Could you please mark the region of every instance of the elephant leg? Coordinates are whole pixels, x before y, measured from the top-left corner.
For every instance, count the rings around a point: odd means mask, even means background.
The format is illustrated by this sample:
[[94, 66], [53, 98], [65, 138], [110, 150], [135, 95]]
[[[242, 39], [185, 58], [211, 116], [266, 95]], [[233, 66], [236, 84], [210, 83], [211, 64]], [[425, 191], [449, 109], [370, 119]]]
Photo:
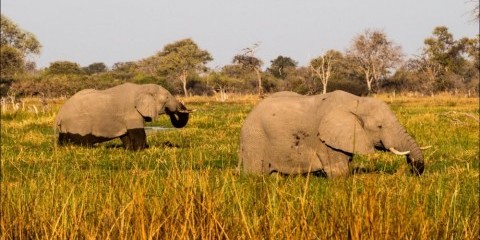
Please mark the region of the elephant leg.
[[351, 159], [352, 155], [346, 153], [338, 150], [333, 149], [323, 144], [317, 149], [317, 155], [320, 160], [323, 169], [323, 173], [326, 173], [327, 177], [332, 178], [344, 176], [349, 176], [349, 163]]
[[68, 137], [66, 133], [59, 133], [58, 140], [58, 144], [61, 146], [65, 145], [69, 143]]
[[122, 142], [125, 149], [129, 149], [129, 150], [133, 149], [132, 144], [132, 142], [128, 133], [127, 131], [127, 133], [121, 136], [120, 139]]
[[272, 172], [278, 172], [278, 169], [272, 169], [272, 164], [270, 160], [271, 159], [266, 156], [265, 152], [270, 150], [268, 145], [267, 147], [264, 141], [265, 137], [261, 131], [247, 131], [241, 133], [240, 154], [239, 158], [239, 162], [237, 168], [247, 173], [257, 173], [268, 174]]
[[142, 128], [138, 128], [136, 129], [128, 129], [126, 134], [122, 136], [120, 138], [126, 149], [131, 150], [141, 150], [147, 148], [148, 148], [148, 146], [146, 142], [146, 134], [144, 129]]
[[329, 158], [328, 162], [326, 166], [326, 171], [329, 176], [329, 177], [333, 177], [348, 176], [350, 171], [349, 168], [349, 162], [351, 161], [352, 155], [344, 152], [329, 148], [328, 147], [328, 152]]

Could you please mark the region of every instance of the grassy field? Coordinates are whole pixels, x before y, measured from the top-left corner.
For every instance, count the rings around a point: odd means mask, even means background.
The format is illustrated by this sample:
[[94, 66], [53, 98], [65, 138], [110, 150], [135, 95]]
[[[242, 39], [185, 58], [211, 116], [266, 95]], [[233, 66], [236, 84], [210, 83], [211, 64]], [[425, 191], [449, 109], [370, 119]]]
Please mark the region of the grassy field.
[[[0, 239], [284, 239], [478, 239], [480, 230], [479, 189], [479, 100], [444, 96], [432, 98], [382, 97], [393, 109], [400, 121], [422, 146], [429, 145], [434, 146], [425, 151], [426, 171], [422, 177], [411, 176], [404, 158], [385, 153], [354, 157], [354, 164], [369, 169], [369, 173], [334, 180], [310, 176], [253, 176], [236, 173], [239, 131], [244, 119], [258, 100], [254, 97], [238, 97], [221, 103], [212, 98], [193, 98], [183, 99], [188, 107], [197, 109], [186, 128], [160, 132], [148, 136], [149, 149], [139, 152], [131, 152], [121, 149], [119, 140], [105, 143], [93, 148], [86, 148], [71, 146], [54, 149], [52, 123], [61, 101], [51, 101], [45, 110], [35, 98], [27, 101], [24, 107], [15, 113], [11, 110], [4, 110], [1, 115], [1, 188]], [[171, 126], [167, 117], [162, 117], [154, 125]]]

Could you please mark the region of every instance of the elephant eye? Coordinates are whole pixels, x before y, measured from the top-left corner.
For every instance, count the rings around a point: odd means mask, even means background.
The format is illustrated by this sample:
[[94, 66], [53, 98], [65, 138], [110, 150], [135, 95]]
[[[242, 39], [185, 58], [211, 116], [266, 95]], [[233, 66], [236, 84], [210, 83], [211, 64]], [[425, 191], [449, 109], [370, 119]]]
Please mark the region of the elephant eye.
[[382, 125], [380, 125], [376, 126], [380, 129], [382, 129]]

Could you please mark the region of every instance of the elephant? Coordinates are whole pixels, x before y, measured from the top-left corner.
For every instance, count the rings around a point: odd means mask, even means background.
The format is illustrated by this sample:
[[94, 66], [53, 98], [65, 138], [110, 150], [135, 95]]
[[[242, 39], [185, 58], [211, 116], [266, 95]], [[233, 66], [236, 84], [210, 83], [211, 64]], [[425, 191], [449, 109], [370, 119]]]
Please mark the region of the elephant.
[[144, 122], [150, 122], [157, 119], [158, 115], [167, 114], [170, 118], [172, 125], [177, 128], [182, 128], [188, 123], [190, 111], [168, 91], [164, 88], [155, 84], [143, 84], [125, 83], [108, 89], [102, 90], [86, 89], [78, 92], [68, 99], [60, 109], [56, 117], [54, 127], [56, 133], [58, 130], [58, 144], [63, 145], [70, 143], [78, 145], [91, 146], [97, 143], [108, 141], [116, 138], [120, 138], [124, 147], [129, 150], [140, 150], [148, 147], [144, 127]]
[[287, 91], [276, 93], [262, 100], [247, 116], [241, 128], [238, 170], [246, 173], [259, 174], [277, 173], [282, 174], [303, 174], [314, 173], [333, 178], [343, 176], [348, 176], [351, 172], [349, 166], [354, 154], [366, 154], [373, 153], [375, 149], [385, 151], [390, 151], [396, 154], [405, 155], [411, 171], [416, 175], [421, 175], [424, 171], [424, 160], [422, 149], [413, 138], [399, 122], [386, 103], [371, 97], [361, 97], [342, 91], [338, 90], [324, 94], [307, 96]]

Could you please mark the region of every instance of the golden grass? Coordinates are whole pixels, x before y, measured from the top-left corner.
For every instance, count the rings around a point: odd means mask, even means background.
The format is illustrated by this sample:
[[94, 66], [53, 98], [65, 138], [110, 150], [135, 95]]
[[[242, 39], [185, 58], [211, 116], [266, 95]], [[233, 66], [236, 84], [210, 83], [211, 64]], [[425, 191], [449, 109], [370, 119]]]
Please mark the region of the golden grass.
[[[28, 111], [2, 112], [0, 218], [0, 239], [292, 239], [478, 239], [480, 229], [478, 135], [478, 100], [446, 96], [418, 98], [398, 97], [389, 102], [399, 119], [422, 145], [434, 145], [425, 152], [427, 166], [425, 174], [420, 177], [411, 176], [404, 159], [384, 153], [355, 157], [354, 163], [374, 171], [341, 179], [325, 179], [312, 176], [254, 176], [236, 173], [238, 133], [244, 118], [258, 100], [256, 96], [232, 96], [225, 102], [217, 102], [215, 98], [201, 97], [184, 98], [188, 107], [197, 109], [186, 128], [150, 135], [148, 140], [151, 148], [141, 152], [130, 152], [118, 147], [119, 141], [102, 144], [94, 148], [70, 146], [57, 148], [56, 155], [53, 150], [51, 125], [59, 104], [53, 105], [49, 111], [36, 114]], [[155, 125], [167, 125], [169, 120], [161, 118]]]

